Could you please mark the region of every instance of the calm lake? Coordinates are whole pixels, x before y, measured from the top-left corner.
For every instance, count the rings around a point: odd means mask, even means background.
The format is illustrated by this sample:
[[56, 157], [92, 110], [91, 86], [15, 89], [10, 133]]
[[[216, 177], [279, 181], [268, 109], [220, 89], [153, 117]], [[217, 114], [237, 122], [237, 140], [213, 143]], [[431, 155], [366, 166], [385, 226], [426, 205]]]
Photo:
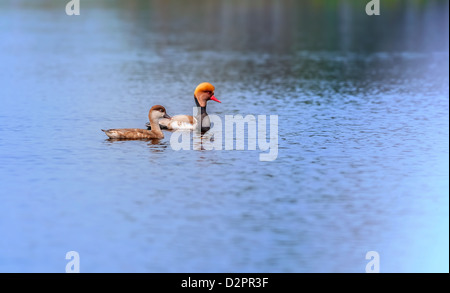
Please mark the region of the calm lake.
[[[0, 11], [0, 272], [65, 272], [67, 251], [79, 252], [81, 272], [366, 272], [366, 252], [377, 251], [380, 257], [380, 272], [449, 272], [449, 1], [381, 1], [381, 16], [367, 16], [365, 10], [366, 1], [236, 1], [139, 1], [81, 1], [80, 16], [67, 16], [64, 9], [68, 1], [1, 0]], [[151, 105], [163, 104], [169, 115], [192, 113], [194, 88], [206, 80], [216, 86], [215, 95], [222, 103], [209, 102], [208, 113], [219, 115], [278, 115], [278, 157], [272, 161], [259, 161], [260, 150], [174, 150], [170, 143], [171, 132], [164, 131], [165, 138], [159, 141], [110, 141], [100, 129], [117, 128], [144, 128]]]

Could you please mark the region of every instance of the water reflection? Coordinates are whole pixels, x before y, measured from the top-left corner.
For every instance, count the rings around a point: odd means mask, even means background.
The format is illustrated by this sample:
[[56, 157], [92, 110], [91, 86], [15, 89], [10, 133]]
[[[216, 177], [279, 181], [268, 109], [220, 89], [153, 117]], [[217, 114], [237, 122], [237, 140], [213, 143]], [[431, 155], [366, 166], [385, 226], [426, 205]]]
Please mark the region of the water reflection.
[[[165, 37], [155, 44], [144, 40], [140, 42], [143, 46], [155, 46], [160, 49], [156, 51], [163, 53], [164, 48], [178, 45], [190, 51], [194, 51], [198, 49], [216, 51], [230, 50], [272, 53], [284, 53], [307, 49], [312, 50], [333, 51], [337, 50], [374, 52], [385, 51], [427, 51], [432, 48], [448, 49], [448, 39], [439, 37], [448, 34], [447, 16], [438, 10], [449, 8], [447, 1], [388, 1], [383, 4], [383, 18], [369, 17], [365, 14], [365, 1], [335, 1], [316, 0], [302, 1], [261, 1], [257, 3], [253, 1], [183, 1], [127, 1], [127, 4], [115, 2], [119, 6], [127, 8], [120, 10], [120, 17], [137, 25], [129, 27], [136, 31], [146, 33], [157, 31]], [[203, 40], [198, 40], [197, 34], [203, 34]], [[154, 36], [146, 40], [159, 41]], [[425, 7], [427, 14], [422, 13]], [[433, 14], [433, 19], [428, 18]]]
[[161, 142], [161, 140], [157, 139], [151, 139], [153, 140], [149, 140], [148, 146], [151, 151], [156, 153], [163, 152], [166, 150], [167, 150], [171, 149], [170, 144], [167, 142]]

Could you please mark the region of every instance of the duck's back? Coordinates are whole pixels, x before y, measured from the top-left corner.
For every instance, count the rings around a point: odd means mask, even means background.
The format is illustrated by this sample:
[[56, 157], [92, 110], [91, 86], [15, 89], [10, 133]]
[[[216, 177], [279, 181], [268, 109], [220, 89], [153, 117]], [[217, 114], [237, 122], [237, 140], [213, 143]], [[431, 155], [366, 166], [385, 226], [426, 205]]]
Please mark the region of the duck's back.
[[128, 128], [126, 129], [114, 129], [104, 130], [102, 129], [108, 137], [118, 139], [147, 139], [162, 138], [161, 135], [156, 134], [151, 131], [143, 129], [132, 128]]
[[197, 122], [197, 121], [193, 116], [185, 115], [176, 115], [169, 119], [164, 118], [159, 120], [159, 125], [165, 128], [172, 130], [192, 130], [194, 129]]

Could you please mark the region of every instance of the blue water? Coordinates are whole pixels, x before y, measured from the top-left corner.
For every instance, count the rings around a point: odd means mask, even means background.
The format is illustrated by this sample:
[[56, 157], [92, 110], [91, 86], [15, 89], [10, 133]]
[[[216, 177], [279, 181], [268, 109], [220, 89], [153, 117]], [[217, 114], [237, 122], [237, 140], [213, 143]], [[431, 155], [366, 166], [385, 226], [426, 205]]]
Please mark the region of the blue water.
[[[65, 272], [67, 251], [80, 253], [80, 272], [365, 272], [367, 251], [380, 253], [380, 272], [449, 272], [449, 80], [448, 1], [386, 1], [379, 16], [366, 16], [363, 2], [341, 1], [267, 1], [257, 4], [250, 1], [106, 1], [81, 1], [81, 16], [66, 16], [65, 1], [7, 1], [0, 2], [0, 272]], [[214, 84], [221, 103], [208, 103], [208, 113], [219, 115], [279, 115], [278, 158], [270, 162], [259, 161], [260, 150], [172, 150], [169, 131], [161, 141], [109, 141], [100, 128], [144, 128], [150, 106], [162, 103], [170, 115], [192, 113], [194, 87], [205, 80]]]

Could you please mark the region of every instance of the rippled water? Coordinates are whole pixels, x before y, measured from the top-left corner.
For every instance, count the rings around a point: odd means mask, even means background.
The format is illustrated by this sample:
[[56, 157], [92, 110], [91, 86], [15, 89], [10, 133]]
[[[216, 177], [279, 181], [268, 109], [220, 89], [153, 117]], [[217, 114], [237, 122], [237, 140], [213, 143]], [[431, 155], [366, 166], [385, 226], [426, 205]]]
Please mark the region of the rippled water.
[[[449, 225], [448, 178], [449, 106], [448, 1], [386, 1], [381, 16], [369, 17], [364, 13], [365, 1], [316, 1], [286, 2], [216, 1], [131, 1], [81, 1], [81, 15], [69, 17], [64, 13], [65, 1], [1, 1], [0, 6], [0, 104], [0, 272], [65, 272], [67, 251], [79, 251], [82, 272], [365, 272], [367, 251], [380, 253], [380, 272], [448, 272]], [[192, 112], [194, 87], [205, 80], [214, 84], [222, 104], [208, 103], [208, 113], [220, 115], [279, 115], [278, 158], [271, 162], [259, 162], [260, 150], [173, 151], [168, 131], [162, 141], [108, 141], [101, 128], [144, 127], [150, 106], [162, 103], [172, 115]]]

